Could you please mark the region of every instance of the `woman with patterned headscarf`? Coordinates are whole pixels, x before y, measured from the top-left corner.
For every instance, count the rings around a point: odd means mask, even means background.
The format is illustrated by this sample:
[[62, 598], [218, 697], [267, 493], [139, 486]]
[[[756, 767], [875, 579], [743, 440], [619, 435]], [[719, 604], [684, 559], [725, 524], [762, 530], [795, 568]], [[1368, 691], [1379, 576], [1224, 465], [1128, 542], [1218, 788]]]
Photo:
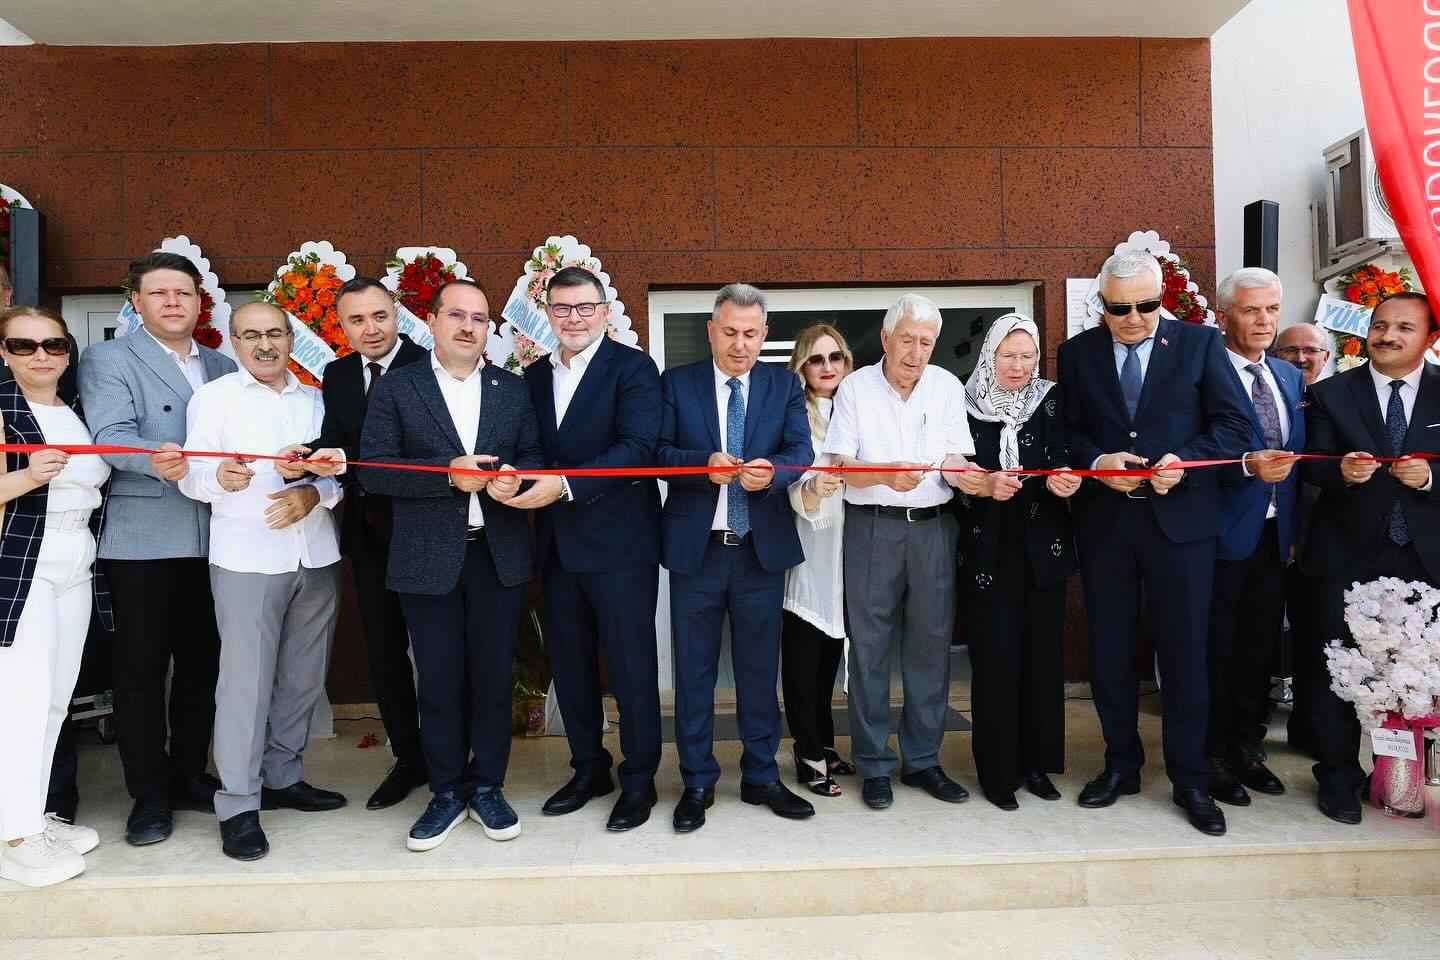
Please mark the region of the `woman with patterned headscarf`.
[[1052, 801], [1061, 797], [1046, 774], [1064, 771], [1063, 638], [1066, 579], [1076, 566], [1067, 499], [1080, 486], [1081, 478], [1061, 475], [1026, 476], [1024, 469], [1065, 469], [1067, 458], [1060, 387], [1035, 375], [1040, 357], [1038, 328], [1032, 319], [1012, 312], [997, 319], [987, 332], [976, 368], [966, 384], [966, 402], [976, 453], [972, 462], [989, 470], [979, 496], [960, 496], [959, 585], [966, 594], [972, 668], [972, 743], [979, 782], [988, 801], [1005, 810], [1019, 809], [1015, 793], [1022, 784], [1033, 795]]

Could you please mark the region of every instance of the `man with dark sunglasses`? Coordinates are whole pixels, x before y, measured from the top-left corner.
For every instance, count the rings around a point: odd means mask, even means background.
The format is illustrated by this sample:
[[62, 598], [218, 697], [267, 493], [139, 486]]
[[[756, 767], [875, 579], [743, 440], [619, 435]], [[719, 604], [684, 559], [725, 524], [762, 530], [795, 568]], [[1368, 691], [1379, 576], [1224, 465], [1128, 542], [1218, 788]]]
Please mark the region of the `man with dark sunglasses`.
[[1089, 624], [1091, 684], [1106, 744], [1105, 768], [1081, 793], [1079, 805], [1094, 808], [1112, 805], [1120, 795], [1138, 793], [1144, 753], [1138, 730], [1138, 679], [1135, 667], [1142, 582], [1147, 593], [1162, 686], [1164, 756], [1174, 802], [1185, 809], [1191, 824], [1210, 836], [1225, 833], [1225, 818], [1208, 793], [1212, 774], [1204, 751], [1207, 725], [1207, 628], [1219, 525], [1219, 483], [1214, 471], [1187, 472], [1173, 463], [1238, 457], [1250, 438], [1250, 421], [1244, 398], [1217, 330], [1161, 317], [1162, 271], [1149, 253], [1122, 253], [1105, 260], [1099, 280], [1104, 322], [1059, 346], [1059, 378], [1066, 388], [1067, 435], [1073, 467], [1145, 471], [1144, 475], [1089, 478], [1073, 499], [1074, 523]]

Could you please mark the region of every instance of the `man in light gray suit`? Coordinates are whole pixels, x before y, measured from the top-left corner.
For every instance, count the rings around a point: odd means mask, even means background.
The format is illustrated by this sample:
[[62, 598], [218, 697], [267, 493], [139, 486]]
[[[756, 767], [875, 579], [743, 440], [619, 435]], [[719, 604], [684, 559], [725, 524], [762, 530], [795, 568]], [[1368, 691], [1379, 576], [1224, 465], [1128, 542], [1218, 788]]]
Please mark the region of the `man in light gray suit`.
[[[220, 783], [206, 771], [213, 722], [219, 647], [208, 569], [209, 505], [186, 498], [175, 485], [187, 472], [187, 462], [178, 452], [186, 433], [186, 409], [195, 388], [235, 370], [234, 361], [193, 341], [193, 334], [200, 310], [200, 274], [188, 257], [157, 251], [131, 264], [128, 280], [132, 307], [142, 316], [143, 328], [132, 335], [88, 347], [80, 361], [79, 385], [95, 444], [147, 448], [155, 453], [104, 456], [113, 469], [106, 518], [98, 553], [111, 584], [114, 607], [114, 721], [127, 787], [135, 802], [127, 823], [126, 841], [137, 846], [163, 841], [172, 833], [174, 808], [214, 812], [213, 797]], [[173, 657], [174, 668], [167, 714], [166, 676]]]

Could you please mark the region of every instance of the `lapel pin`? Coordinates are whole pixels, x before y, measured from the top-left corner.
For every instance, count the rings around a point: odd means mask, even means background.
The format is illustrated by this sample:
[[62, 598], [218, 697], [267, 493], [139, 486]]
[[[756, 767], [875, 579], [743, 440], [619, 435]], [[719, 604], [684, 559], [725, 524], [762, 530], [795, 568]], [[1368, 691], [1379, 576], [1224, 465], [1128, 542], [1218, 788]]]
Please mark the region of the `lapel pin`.
[[497, 386], [499, 385], [499, 381], [497, 380], [491, 380], [490, 382], [492, 386]]
[[1169, 344], [1168, 338], [1161, 337], [1160, 344], [1163, 346], [1168, 346]]

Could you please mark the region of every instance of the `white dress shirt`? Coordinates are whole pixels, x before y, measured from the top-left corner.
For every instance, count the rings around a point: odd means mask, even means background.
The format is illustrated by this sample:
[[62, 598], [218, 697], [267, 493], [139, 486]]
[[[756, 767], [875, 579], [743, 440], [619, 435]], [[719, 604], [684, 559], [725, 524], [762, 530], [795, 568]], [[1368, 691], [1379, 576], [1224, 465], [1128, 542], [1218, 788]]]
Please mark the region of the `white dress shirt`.
[[[474, 455], [480, 421], [481, 399], [481, 375], [482, 365], [478, 360], [474, 369], [465, 379], [456, 379], [446, 371], [436, 355], [431, 352], [431, 366], [457, 433], [467, 454]], [[484, 526], [484, 517], [478, 493], [471, 493], [468, 508], [467, 525], [472, 528]]]
[[[292, 572], [301, 567], [320, 568], [340, 561], [338, 541], [332, 510], [344, 496], [335, 478], [313, 478], [289, 484], [275, 471], [274, 461], [258, 460], [247, 465], [255, 472], [246, 489], [227, 491], [218, 480], [219, 458], [191, 458], [186, 475], [177, 484], [187, 497], [211, 504], [209, 563], [237, 573], [276, 574]], [[272, 454], [291, 444], [306, 442], [321, 433], [324, 409], [320, 390], [303, 385], [287, 371], [285, 387], [279, 393], [263, 384], [243, 368], [200, 386], [187, 406], [186, 450]], [[268, 495], [311, 481], [319, 494], [319, 504], [301, 521], [277, 530], [266, 525], [265, 510], [276, 502]]]
[[594, 342], [572, 358], [567, 365], [560, 360], [561, 350], [557, 348], [549, 353], [548, 358], [552, 368], [552, 390], [556, 416], [555, 420], [557, 429], [563, 421], [571, 401], [601, 344], [601, 338], [597, 338]]
[[364, 388], [367, 396], [370, 390], [372, 375], [370, 364], [375, 363], [379, 364], [382, 376], [389, 372], [390, 367], [398, 353], [401, 345], [401, 341], [398, 336], [389, 352], [377, 360], [372, 361], [362, 356], [362, 376]]
[[[728, 414], [731, 392], [728, 381], [732, 376], [720, 370], [711, 360], [715, 378], [715, 388], [721, 445], [721, 452], [725, 452], [728, 439]], [[712, 530], [729, 530], [728, 513], [728, 503], [729, 485], [722, 485], [719, 489], [716, 510], [712, 519]], [[741, 386], [742, 401], [747, 412], [750, 381], [750, 371], [738, 376]]]
[[[963, 384], [954, 375], [932, 363], [927, 365], [908, 398], [902, 398], [885, 378], [882, 361], [846, 376], [838, 389], [823, 452], [874, 463], [907, 462], [938, 466], [950, 455], [973, 456], [974, 447], [968, 426]], [[847, 484], [844, 491], [845, 502], [862, 505], [874, 504], [913, 507], [937, 506], [951, 500], [954, 493], [941, 472], [929, 472], [915, 489], [904, 493], [881, 484], [860, 488]]]
[[184, 376], [194, 389], [198, 390], [206, 381], [204, 365], [199, 350], [198, 344], [191, 338], [189, 352], [183, 357], [175, 351], [156, 338], [142, 325], [141, 330], [159, 345], [179, 368]]
[[[1278, 415], [1283, 443], [1289, 440], [1291, 427], [1289, 410], [1282, 393], [1272, 371], [1263, 356], [1258, 362], [1262, 369], [1264, 382], [1270, 393]], [[1254, 375], [1246, 368], [1256, 362], [1227, 348], [1226, 352], [1240, 379], [1247, 401], [1253, 406]], [[1277, 509], [1274, 493], [1272, 489], [1270, 502], [1267, 508], [1266, 519], [1271, 519], [1277, 516]], [[1242, 472], [1247, 476], [1252, 476], [1253, 472], [1247, 464], [1242, 463]]]
[[[1154, 330], [1150, 335], [1139, 343], [1134, 349], [1139, 361], [1142, 385], [1148, 369], [1148, 364], [1153, 348], [1155, 337]], [[1116, 364], [1117, 376], [1122, 376], [1124, 363], [1130, 351], [1128, 346], [1118, 340], [1114, 340], [1112, 346]]]
[[[110, 476], [111, 468], [98, 454], [77, 454], [71, 456], [63, 468], [47, 485], [47, 513], [61, 513], [73, 510], [91, 511], [102, 505], [101, 488]], [[93, 441], [87, 428], [67, 403], [52, 406], [26, 401], [48, 445], [90, 445]]]

